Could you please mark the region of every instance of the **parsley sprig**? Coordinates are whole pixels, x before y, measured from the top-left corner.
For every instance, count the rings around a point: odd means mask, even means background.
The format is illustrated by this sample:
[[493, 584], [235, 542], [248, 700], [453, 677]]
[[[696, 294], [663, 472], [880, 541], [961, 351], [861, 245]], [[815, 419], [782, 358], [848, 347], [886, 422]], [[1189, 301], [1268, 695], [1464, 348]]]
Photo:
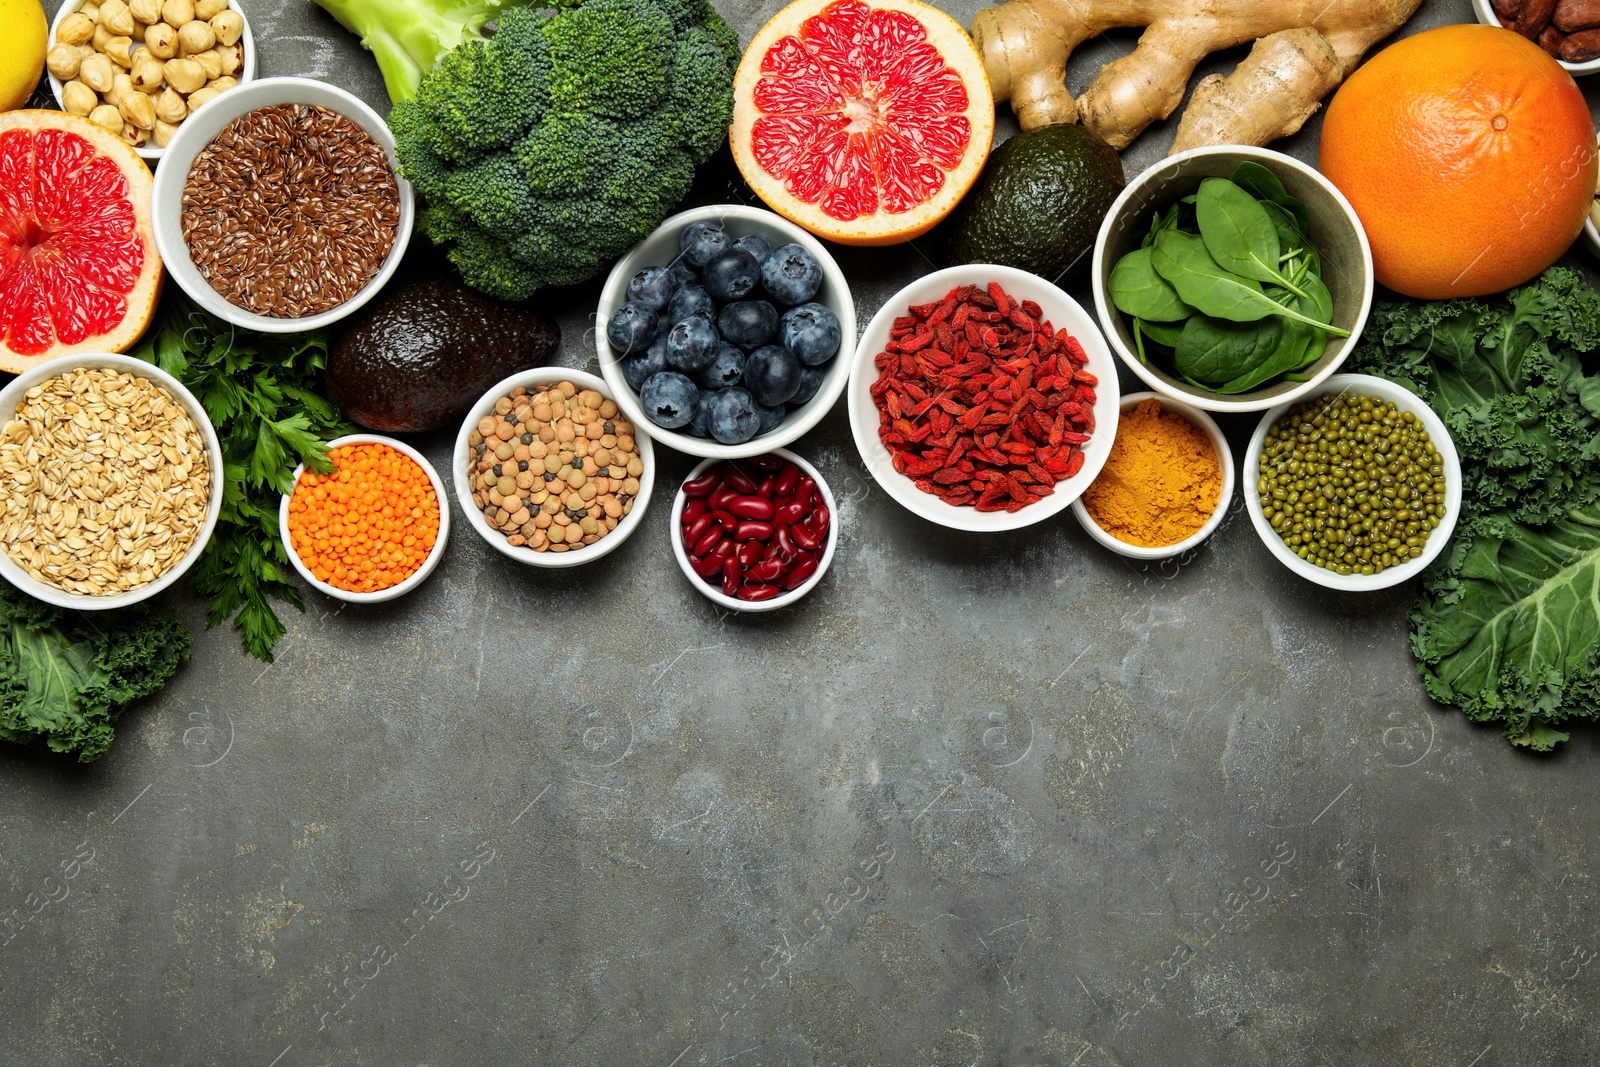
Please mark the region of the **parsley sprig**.
[[329, 341], [325, 331], [273, 335], [237, 328], [207, 314], [182, 293], [169, 286], [155, 324], [129, 354], [156, 364], [176, 377], [197, 396], [217, 430], [224, 458], [223, 503], [215, 535], [189, 574], [196, 587], [209, 598], [208, 623], [214, 627], [231, 618], [246, 652], [271, 663], [273, 647], [286, 631], [269, 602], [270, 596], [304, 611], [298, 589], [287, 579], [288, 559], [278, 531], [279, 498], [291, 490], [294, 467], [301, 463], [324, 474], [332, 469], [325, 442], [355, 430], [320, 391]]

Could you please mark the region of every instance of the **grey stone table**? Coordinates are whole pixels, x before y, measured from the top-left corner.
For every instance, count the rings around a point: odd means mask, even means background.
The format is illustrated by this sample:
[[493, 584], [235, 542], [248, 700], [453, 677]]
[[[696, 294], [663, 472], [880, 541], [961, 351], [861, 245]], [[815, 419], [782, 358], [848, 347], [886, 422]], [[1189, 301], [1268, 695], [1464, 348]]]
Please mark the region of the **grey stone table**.
[[[749, 619], [713, 610], [671, 560], [665, 493], [623, 549], [576, 572], [513, 567], [462, 527], [429, 583], [394, 605], [345, 608], [311, 594], [268, 668], [242, 655], [231, 629], [206, 630], [198, 597], [173, 598], [198, 634], [193, 659], [164, 693], [123, 717], [113, 752], [88, 768], [33, 752], [0, 752], [0, 913], [20, 905], [63, 860], [94, 850], [70, 890], [0, 951], [0, 1062], [9, 1065], [825, 1065], [1427, 1065], [1483, 1067], [1599, 1063], [1600, 848], [1596, 845], [1598, 733], [1582, 730], [1553, 757], [1533, 757], [1425, 698], [1408, 653], [1404, 615], [1413, 587], [1361, 598], [1319, 592], [1272, 561], [1242, 512], [1182, 565], [1135, 567], [1095, 547], [1068, 516], [1016, 535], [969, 537], [923, 525], [886, 498], [860, 465], [841, 406], [796, 447], [823, 470], [840, 499], [841, 551], [822, 586], [799, 607]], [[382, 81], [352, 38], [306, 0], [246, 0], [265, 74], [322, 76], [383, 105]], [[916, 247], [840, 251], [862, 318], [929, 265]], [[563, 366], [591, 366], [594, 287], [563, 313]], [[1137, 36], [1128, 32], [1086, 48], [1069, 73], [1075, 90]], [[1471, 18], [1466, 0], [1429, 0], [1407, 31]], [[1164, 156], [1172, 126], [1154, 129], [1124, 156], [1130, 174]], [[779, 5], [722, 5], [746, 39]], [[720, 171], [700, 198], [749, 197]], [[662, 484], [671, 486], [692, 461], [665, 455]], [[1316, 122], [1287, 148], [1314, 158]], [[441, 465], [450, 445], [441, 433], [420, 444]], [[1227, 425], [1240, 456], [1252, 419]], [[948, 5], [964, 24], [981, 4]]]

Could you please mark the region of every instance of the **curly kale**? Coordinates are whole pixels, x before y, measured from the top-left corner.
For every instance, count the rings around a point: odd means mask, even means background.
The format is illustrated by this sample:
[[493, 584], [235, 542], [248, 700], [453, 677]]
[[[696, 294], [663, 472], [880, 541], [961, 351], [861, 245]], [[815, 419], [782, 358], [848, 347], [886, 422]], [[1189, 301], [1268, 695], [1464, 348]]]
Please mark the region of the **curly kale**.
[[159, 691], [189, 657], [192, 637], [175, 614], [141, 606], [89, 616], [62, 612], [0, 583], [0, 740], [19, 743], [43, 740], [55, 752], [75, 753], [81, 762], [91, 762], [108, 750], [113, 740], [115, 720], [130, 703]]
[[514, 6], [502, 13], [492, 38], [465, 40], [422, 78], [414, 99], [397, 101], [390, 118], [402, 170], [426, 202], [417, 226], [449, 256], [468, 284], [500, 299], [523, 299], [540, 287], [581, 282], [649, 233], [687, 193], [695, 171], [721, 144], [732, 116], [732, 77], [740, 56], [737, 38], [705, 0], [565, 0], [548, 8]]
[[1587, 373], [1582, 358], [1600, 348], [1600, 298], [1575, 271], [1556, 268], [1500, 299], [1380, 305], [1350, 367], [1403, 384], [1428, 401], [1447, 426], [1462, 458], [1463, 514], [1448, 548], [1426, 575], [1424, 592], [1411, 613], [1413, 651], [1430, 694], [1481, 721], [1501, 721], [1511, 741], [1544, 752], [1569, 736], [1558, 727], [1573, 720], [1600, 719], [1600, 530], [1600, 373]]

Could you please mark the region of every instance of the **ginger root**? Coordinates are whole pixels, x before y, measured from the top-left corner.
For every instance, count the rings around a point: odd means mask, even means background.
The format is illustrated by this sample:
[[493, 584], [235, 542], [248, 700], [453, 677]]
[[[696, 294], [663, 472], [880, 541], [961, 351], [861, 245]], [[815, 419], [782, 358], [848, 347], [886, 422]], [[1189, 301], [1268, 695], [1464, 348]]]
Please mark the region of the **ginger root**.
[[[1169, 117], [1181, 102], [1196, 67], [1209, 54], [1255, 40], [1256, 44], [1230, 76], [1213, 75], [1200, 81], [1182, 120], [1172, 152], [1213, 144], [1261, 145], [1296, 132], [1353, 69], [1368, 49], [1406, 23], [1422, 0], [1011, 0], [977, 13], [971, 30], [984, 59], [996, 100], [1009, 99], [1023, 130], [1080, 120], [1114, 147], [1123, 149], [1153, 122]], [[1109, 28], [1146, 26], [1135, 52], [1106, 65], [1077, 102], [1065, 88], [1065, 65], [1075, 47]]]

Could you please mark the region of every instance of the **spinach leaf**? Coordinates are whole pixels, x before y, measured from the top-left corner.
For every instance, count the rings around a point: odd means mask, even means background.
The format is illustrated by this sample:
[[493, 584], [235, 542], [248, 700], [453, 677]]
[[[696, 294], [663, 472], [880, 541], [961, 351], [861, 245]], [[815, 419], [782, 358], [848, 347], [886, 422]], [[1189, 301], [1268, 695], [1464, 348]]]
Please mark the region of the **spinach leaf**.
[[1197, 219], [1202, 239], [1214, 260], [1226, 270], [1245, 278], [1282, 285], [1299, 296], [1305, 293], [1279, 272], [1280, 242], [1278, 231], [1267, 212], [1257, 200], [1239, 186], [1226, 179], [1209, 178], [1202, 181], [1196, 207]]
[[1181, 321], [1193, 314], [1193, 310], [1180, 299], [1175, 289], [1152, 266], [1150, 249], [1141, 249], [1124, 256], [1116, 265], [1109, 279], [1108, 286], [1114, 305], [1128, 315], [1148, 321], [1169, 322]]
[[1179, 322], [1169, 323], [1161, 323], [1141, 321], [1144, 336], [1158, 344], [1175, 349], [1183, 330], [1183, 323]]
[[1289, 193], [1279, 177], [1266, 166], [1247, 160], [1240, 163], [1232, 176], [1232, 181], [1260, 200], [1270, 202], [1285, 210], [1291, 217], [1302, 235], [1310, 235], [1309, 215], [1303, 203]]
[[1283, 321], [1274, 317], [1251, 323], [1238, 323], [1197, 314], [1186, 322], [1175, 350], [1174, 364], [1179, 373], [1206, 384], [1211, 388], [1246, 374], [1268, 360], [1278, 348], [1283, 332]]
[[1326, 337], [1325, 333], [1302, 323], [1284, 319], [1280, 342], [1274, 352], [1258, 366], [1216, 388], [1217, 392], [1224, 394], [1235, 394], [1251, 390], [1285, 373], [1298, 369], [1314, 334]]
[[1268, 216], [1278, 234], [1280, 249], [1280, 260], [1297, 253], [1306, 247], [1305, 238], [1293, 217], [1282, 207], [1269, 201], [1260, 201], [1260, 205]]
[[1204, 315], [1235, 322], [1254, 322], [1270, 316], [1281, 316], [1324, 328], [1340, 336], [1348, 336], [1348, 332], [1310, 318], [1271, 299], [1257, 282], [1237, 276], [1218, 265], [1207, 250], [1201, 237], [1174, 230], [1166, 230], [1158, 235], [1153, 251], [1152, 262], [1157, 272], [1171, 283], [1182, 300]]

